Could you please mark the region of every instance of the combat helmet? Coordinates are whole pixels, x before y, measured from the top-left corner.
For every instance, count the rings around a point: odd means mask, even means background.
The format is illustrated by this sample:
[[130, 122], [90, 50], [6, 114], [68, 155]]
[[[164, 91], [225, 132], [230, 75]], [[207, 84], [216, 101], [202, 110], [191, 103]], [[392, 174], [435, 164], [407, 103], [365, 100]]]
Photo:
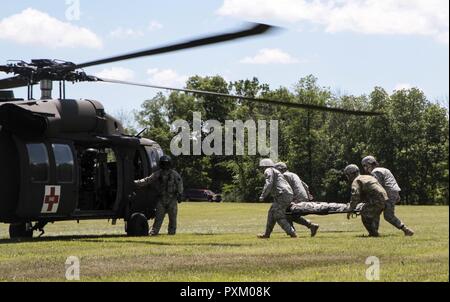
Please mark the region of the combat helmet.
[[378, 163], [375, 157], [371, 156], [367, 156], [362, 159], [362, 164], [363, 166], [372, 165], [378, 165]]
[[171, 168], [172, 162], [171, 158], [169, 156], [165, 155], [160, 158], [160, 166], [163, 170], [167, 170]]
[[275, 166], [274, 162], [270, 159], [262, 159], [260, 162], [259, 166], [262, 168], [268, 168], [273, 167]]
[[280, 171], [281, 172], [286, 172], [288, 169], [287, 165], [285, 164], [287, 163], [281, 162], [277, 162], [279, 163], [275, 164], [274, 168]]
[[344, 174], [347, 176], [352, 176], [354, 174], [360, 174], [360, 170], [358, 166], [354, 164], [350, 164], [352, 165], [348, 165], [344, 170]]

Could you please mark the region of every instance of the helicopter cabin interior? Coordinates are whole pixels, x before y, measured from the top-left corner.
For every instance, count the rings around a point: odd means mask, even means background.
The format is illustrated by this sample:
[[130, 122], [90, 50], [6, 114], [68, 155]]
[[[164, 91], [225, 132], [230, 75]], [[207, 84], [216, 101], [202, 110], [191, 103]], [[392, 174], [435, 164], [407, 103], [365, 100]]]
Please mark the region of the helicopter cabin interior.
[[112, 148], [97, 148], [76, 146], [77, 150], [77, 158], [79, 165], [79, 194], [77, 207], [77, 211], [102, 211], [113, 210], [116, 202], [119, 182], [118, 177], [118, 164], [115, 152]]

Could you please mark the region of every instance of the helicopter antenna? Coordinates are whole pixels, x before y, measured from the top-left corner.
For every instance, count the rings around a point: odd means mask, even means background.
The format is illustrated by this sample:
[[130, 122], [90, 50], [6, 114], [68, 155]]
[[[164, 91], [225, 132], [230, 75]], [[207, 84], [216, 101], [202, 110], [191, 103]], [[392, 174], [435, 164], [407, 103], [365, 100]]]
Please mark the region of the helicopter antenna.
[[135, 135], [136, 138], [140, 138], [143, 133], [147, 131], [148, 128], [144, 128], [144, 129], [139, 132], [139, 133]]

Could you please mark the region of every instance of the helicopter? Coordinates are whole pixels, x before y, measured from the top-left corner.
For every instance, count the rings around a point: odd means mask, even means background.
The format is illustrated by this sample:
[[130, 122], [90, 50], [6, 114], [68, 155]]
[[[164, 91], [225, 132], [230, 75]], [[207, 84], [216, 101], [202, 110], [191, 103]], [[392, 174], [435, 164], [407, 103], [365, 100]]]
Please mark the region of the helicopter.
[[[88, 99], [77, 100], [66, 98], [66, 82], [103, 82], [139, 86], [195, 94], [225, 97], [237, 100], [303, 109], [318, 110], [366, 116], [380, 114], [376, 112], [360, 111], [267, 99], [249, 97], [205, 91], [160, 86], [102, 78], [85, 74], [84, 68], [225, 42], [265, 34], [274, 29], [271, 25], [255, 23], [247, 27], [234, 31], [197, 38], [163, 46], [79, 64], [60, 60], [37, 59], [30, 62], [12, 61], [5, 65], [0, 65], [0, 72], [15, 74], [11, 78], [0, 79], [0, 222], [9, 224], [9, 238], [32, 238], [35, 231], [40, 231], [42, 236], [48, 223], [97, 219], [109, 219], [114, 225], [119, 218], [125, 220], [125, 233], [131, 236], [148, 236], [148, 220], [154, 217], [158, 194], [158, 187], [135, 191], [134, 180], [145, 178], [159, 169], [159, 159], [165, 154], [157, 142], [141, 137], [142, 132], [134, 136], [128, 135], [120, 121], [109, 115], [99, 101]], [[27, 99], [17, 99], [11, 89], [27, 86]], [[59, 98], [53, 98], [53, 83], [59, 83]], [[34, 98], [34, 86], [39, 84], [41, 93], [39, 101]]]

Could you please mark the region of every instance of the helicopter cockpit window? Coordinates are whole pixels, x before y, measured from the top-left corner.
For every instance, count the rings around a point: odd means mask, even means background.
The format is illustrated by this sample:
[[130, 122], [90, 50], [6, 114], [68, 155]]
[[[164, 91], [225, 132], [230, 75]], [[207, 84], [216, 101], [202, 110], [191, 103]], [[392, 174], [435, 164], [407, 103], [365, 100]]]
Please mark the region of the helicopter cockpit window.
[[162, 150], [163, 149], [156, 149], [158, 154], [158, 161], [159, 163], [159, 159], [163, 156], [164, 156], [164, 154]]
[[60, 144], [53, 144], [52, 146], [55, 157], [56, 167], [56, 171], [57, 181], [60, 183], [73, 183], [74, 166], [74, 162], [73, 155], [71, 149], [68, 145]]
[[144, 178], [145, 174], [144, 166], [144, 162], [140, 152], [136, 150], [133, 162], [134, 164], [134, 179], [140, 179]]
[[29, 158], [31, 180], [34, 182], [47, 182], [49, 179], [49, 158], [47, 150], [45, 144], [26, 144], [27, 149]]
[[157, 169], [158, 165], [158, 160], [159, 158], [157, 153], [155, 149], [151, 147], [145, 147], [149, 160], [152, 172], [153, 171], [155, 171]]

